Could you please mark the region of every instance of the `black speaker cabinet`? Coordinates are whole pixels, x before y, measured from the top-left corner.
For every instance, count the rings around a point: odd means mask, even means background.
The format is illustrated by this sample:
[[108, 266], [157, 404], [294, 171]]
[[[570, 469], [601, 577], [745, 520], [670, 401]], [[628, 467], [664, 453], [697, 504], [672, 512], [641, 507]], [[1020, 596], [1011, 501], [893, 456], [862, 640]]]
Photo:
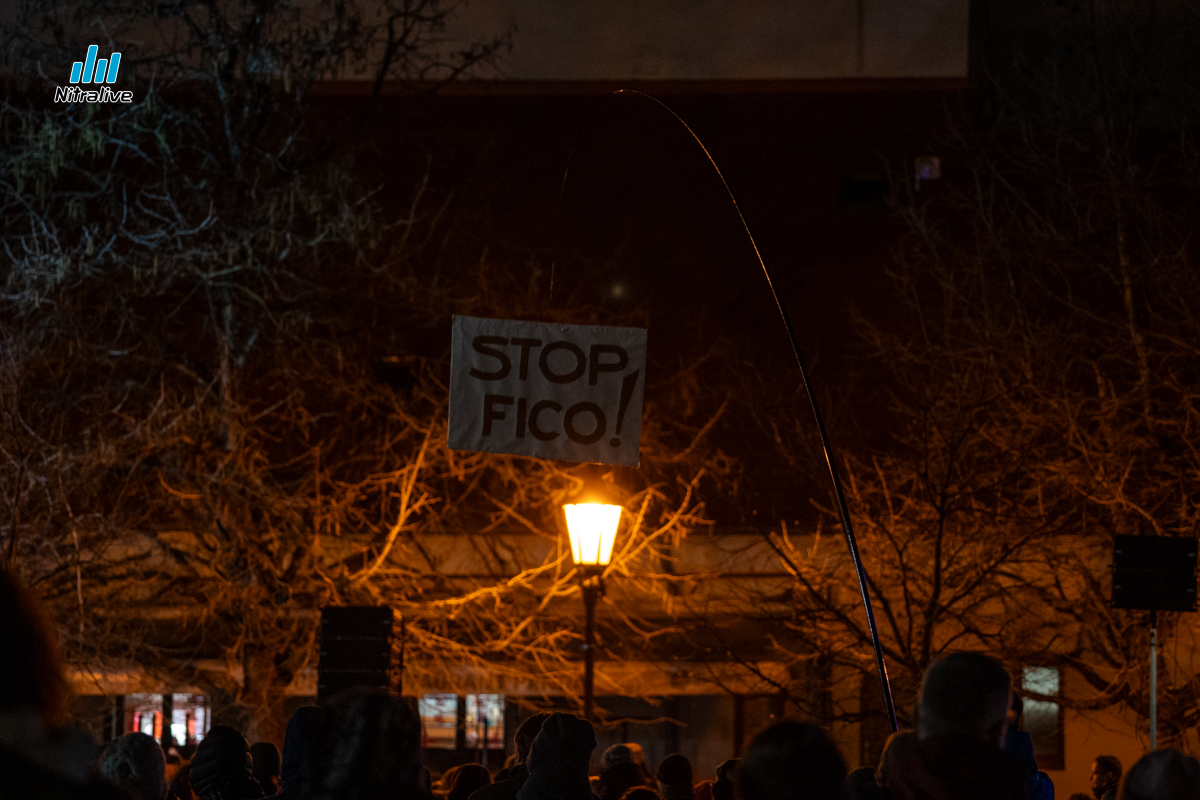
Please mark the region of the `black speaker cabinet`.
[[391, 641], [394, 611], [388, 607], [352, 606], [330, 606], [322, 609], [320, 651], [318, 670], [318, 701], [322, 703], [344, 690], [353, 687], [366, 687], [386, 692], [389, 688], [389, 672], [391, 664]]
[[1112, 601], [1114, 608], [1171, 611], [1196, 611], [1196, 592], [1197, 542], [1196, 538], [1148, 536], [1116, 536], [1114, 540]]

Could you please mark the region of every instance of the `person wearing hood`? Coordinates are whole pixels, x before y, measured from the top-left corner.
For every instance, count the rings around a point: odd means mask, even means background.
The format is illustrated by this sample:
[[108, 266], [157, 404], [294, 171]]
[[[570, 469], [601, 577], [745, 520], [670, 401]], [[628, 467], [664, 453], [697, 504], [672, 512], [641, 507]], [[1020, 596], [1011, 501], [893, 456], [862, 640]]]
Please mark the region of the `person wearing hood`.
[[1011, 691], [1011, 677], [999, 662], [983, 654], [963, 652], [944, 656], [929, 667], [921, 684], [917, 713], [917, 742], [911, 746], [903, 759], [887, 772], [883, 788], [895, 800], [1026, 800], [1026, 780], [1019, 761], [1001, 748], [1006, 740]]
[[551, 716], [549, 712], [539, 712], [524, 720], [517, 729], [514, 735], [515, 762], [503, 779], [478, 789], [470, 795], [469, 800], [516, 800], [517, 793], [528, 777], [527, 762], [532, 745], [547, 718]]
[[554, 713], [547, 718], [532, 745], [528, 761], [529, 776], [517, 794], [517, 800], [593, 800], [589, 779], [590, 758], [596, 744], [595, 732], [589, 722], [577, 716], [563, 713]]
[[351, 689], [337, 695], [327, 706], [317, 734], [302, 769], [301, 800], [419, 800], [427, 797], [421, 760], [421, 727], [419, 718], [402, 698], [367, 689]]
[[240, 732], [228, 725], [216, 725], [209, 730], [198, 746], [190, 764], [191, 788], [199, 800], [252, 800], [263, 797], [262, 789], [253, 775], [249, 744]]
[[296, 710], [290, 718], [286, 728], [280, 764], [280, 789], [270, 800], [299, 800], [304, 771], [304, 766], [317, 736], [322, 717], [322, 708], [315, 706], [305, 706]]

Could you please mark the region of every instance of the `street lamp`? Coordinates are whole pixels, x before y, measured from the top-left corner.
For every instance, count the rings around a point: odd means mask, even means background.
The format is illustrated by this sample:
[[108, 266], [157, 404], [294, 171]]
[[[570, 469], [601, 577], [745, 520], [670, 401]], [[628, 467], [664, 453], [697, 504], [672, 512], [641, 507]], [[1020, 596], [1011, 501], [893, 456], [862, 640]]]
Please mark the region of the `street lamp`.
[[564, 504], [573, 560], [577, 567], [585, 606], [586, 617], [584, 650], [585, 660], [584, 685], [584, 718], [591, 721], [593, 716], [594, 672], [594, 610], [597, 599], [603, 592], [602, 572], [610, 562], [622, 508], [618, 505], [594, 503]]

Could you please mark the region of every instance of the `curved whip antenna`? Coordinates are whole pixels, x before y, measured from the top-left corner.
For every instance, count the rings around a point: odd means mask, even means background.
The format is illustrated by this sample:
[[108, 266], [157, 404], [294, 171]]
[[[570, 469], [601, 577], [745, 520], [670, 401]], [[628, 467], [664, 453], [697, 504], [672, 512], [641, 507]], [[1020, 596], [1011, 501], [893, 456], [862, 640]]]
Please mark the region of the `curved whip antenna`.
[[[715, 160], [703, 142], [687, 122], [667, 104], [650, 94], [634, 89], [619, 89], [606, 97], [624, 94], [641, 96], [650, 100], [669, 113], [689, 134], [702, 151], [719, 178], [750, 242], [783, 322], [819, 434], [843, 530], [855, 569], [868, 624], [886, 710], [891, 730], [897, 732], [898, 726], [894, 703], [868, 586], [868, 577], [859, 551], [841, 481], [830, 441], [792, 324], [776, 288], [773, 278], [734, 194]], [[560, 190], [560, 203], [563, 198], [570, 166], [570, 154]], [[553, 292], [553, 265], [550, 291]]]

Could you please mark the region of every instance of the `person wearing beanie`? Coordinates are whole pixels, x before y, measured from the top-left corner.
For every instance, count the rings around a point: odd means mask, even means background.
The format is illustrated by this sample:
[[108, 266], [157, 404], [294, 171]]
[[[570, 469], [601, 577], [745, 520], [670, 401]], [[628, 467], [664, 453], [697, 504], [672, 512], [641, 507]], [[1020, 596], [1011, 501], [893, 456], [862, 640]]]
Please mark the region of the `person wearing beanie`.
[[596, 745], [596, 737], [591, 724], [578, 716], [556, 712], [547, 718], [532, 745], [528, 761], [529, 776], [517, 794], [517, 800], [593, 800], [589, 779], [590, 757]]
[[252, 761], [247, 740], [235, 729], [226, 725], [216, 725], [211, 728], [198, 746], [190, 764], [191, 788], [199, 800], [251, 800], [263, 797], [263, 792], [252, 772]]
[[165, 774], [165, 759], [161, 746], [154, 738], [144, 733], [136, 732], [123, 735], [110, 744], [103, 752], [97, 768], [100, 776], [136, 800], [162, 800], [166, 789]]
[[633, 753], [631, 749], [628, 745], [622, 743], [610, 746], [603, 753], [600, 760], [599, 768], [599, 772], [602, 776], [609, 769], [617, 764], [626, 763], [634, 763]]

